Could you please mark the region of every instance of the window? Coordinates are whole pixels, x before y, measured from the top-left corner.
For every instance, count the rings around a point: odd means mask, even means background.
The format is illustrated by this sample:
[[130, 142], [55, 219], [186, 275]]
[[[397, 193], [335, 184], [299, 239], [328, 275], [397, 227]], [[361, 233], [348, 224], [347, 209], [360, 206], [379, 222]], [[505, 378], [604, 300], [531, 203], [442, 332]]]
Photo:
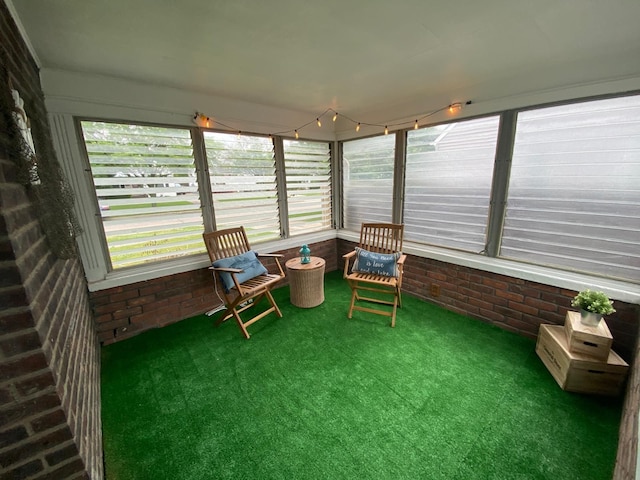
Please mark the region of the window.
[[479, 252], [484, 249], [491, 190], [492, 176], [500, 117], [489, 117], [408, 131], [405, 179], [405, 198], [404, 209], [405, 239], [418, 242]]
[[204, 136], [213, 200], [216, 228], [221, 229], [243, 225], [252, 243], [280, 237], [280, 227], [275, 160], [273, 141], [269, 138], [256, 136], [221, 133], [205, 131]]
[[518, 117], [505, 223], [501, 251], [501, 256], [563, 268], [640, 282], [640, 167], [640, 96], [593, 101], [523, 112]]
[[392, 222], [392, 216], [395, 143], [395, 135], [380, 136], [344, 142], [343, 147], [343, 204], [344, 228], [359, 231], [363, 222]]
[[203, 223], [196, 181], [192, 143], [189, 130], [183, 129], [84, 121], [81, 124], [112, 269], [184, 256], [205, 251], [202, 239]]
[[332, 228], [331, 215], [331, 157], [328, 143], [320, 142], [289, 140], [284, 140], [283, 143], [287, 193], [289, 233], [295, 235], [328, 229]]

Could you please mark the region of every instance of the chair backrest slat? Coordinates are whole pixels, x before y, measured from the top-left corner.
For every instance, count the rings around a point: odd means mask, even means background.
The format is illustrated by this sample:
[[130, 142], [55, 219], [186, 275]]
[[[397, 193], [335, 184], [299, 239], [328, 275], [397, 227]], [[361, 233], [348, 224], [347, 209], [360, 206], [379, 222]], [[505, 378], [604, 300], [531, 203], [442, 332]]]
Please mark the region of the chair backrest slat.
[[205, 233], [203, 235], [204, 240], [211, 262], [224, 258], [227, 258], [245, 253], [251, 249], [243, 226], [224, 230]]
[[370, 251], [382, 253], [393, 253], [402, 251], [403, 233], [404, 225], [400, 224], [378, 223], [363, 223], [361, 229], [360, 242], [359, 246]]

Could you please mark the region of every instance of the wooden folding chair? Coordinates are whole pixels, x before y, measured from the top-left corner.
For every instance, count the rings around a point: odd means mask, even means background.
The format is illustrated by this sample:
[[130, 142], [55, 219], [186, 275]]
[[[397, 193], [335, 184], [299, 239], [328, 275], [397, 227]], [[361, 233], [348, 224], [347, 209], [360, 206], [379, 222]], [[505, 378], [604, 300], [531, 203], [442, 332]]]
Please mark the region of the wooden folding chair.
[[[251, 338], [246, 328], [272, 312], [282, 318], [282, 314], [271, 293], [272, 288], [286, 276], [278, 259], [284, 256], [280, 254], [255, 254], [251, 249], [243, 226], [202, 234], [212, 264], [210, 268], [223, 284], [223, 292], [226, 308], [224, 313], [215, 325], [218, 325], [233, 316], [246, 339]], [[242, 312], [255, 306], [259, 303], [262, 297], [266, 297], [271, 306], [266, 310], [245, 321], [239, 316]], [[258, 259], [262, 257], [274, 258], [278, 271], [276, 274], [269, 273]]]
[[[343, 256], [344, 260], [344, 277], [348, 282], [352, 291], [351, 302], [347, 318], [352, 318], [353, 310], [368, 312], [391, 317], [391, 327], [395, 326], [397, 306], [402, 306], [401, 291], [403, 269], [406, 255], [402, 254], [403, 230], [403, 225], [399, 224], [377, 223], [362, 223], [359, 245], [355, 250]], [[358, 305], [360, 301], [393, 306], [391, 311], [377, 309]], [[361, 292], [374, 292], [376, 296], [366, 293], [365, 297]], [[388, 296], [393, 296], [390, 301]]]

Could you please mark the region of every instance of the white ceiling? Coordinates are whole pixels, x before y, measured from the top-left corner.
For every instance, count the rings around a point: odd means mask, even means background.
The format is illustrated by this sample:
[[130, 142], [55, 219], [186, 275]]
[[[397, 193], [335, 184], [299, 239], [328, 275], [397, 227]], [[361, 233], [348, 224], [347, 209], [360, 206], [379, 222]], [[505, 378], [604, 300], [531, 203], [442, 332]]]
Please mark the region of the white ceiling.
[[565, 87], [640, 76], [640, 0], [397, 0], [393, 2], [378, 0], [179, 0], [46, 0], [10, 0], [43, 68], [114, 76], [315, 114], [329, 107], [366, 121], [405, 117], [426, 112], [457, 101], [482, 101]]

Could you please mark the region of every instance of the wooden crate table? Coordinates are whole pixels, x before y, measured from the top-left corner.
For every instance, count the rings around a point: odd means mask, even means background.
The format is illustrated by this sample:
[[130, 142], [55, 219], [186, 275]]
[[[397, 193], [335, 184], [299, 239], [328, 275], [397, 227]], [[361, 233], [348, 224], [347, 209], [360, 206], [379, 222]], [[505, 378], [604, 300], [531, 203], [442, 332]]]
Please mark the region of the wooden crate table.
[[553, 377], [562, 389], [571, 392], [588, 393], [614, 396], [620, 394], [629, 368], [628, 364], [611, 349], [606, 361], [599, 360], [591, 356], [580, 353], [570, 352], [564, 326], [542, 324], [540, 328], [536, 346], [536, 352]]
[[613, 338], [607, 325], [603, 318], [597, 326], [590, 326], [581, 323], [581, 317], [579, 312], [573, 311], [568, 311], [565, 320], [565, 331], [568, 342], [569, 350], [573, 353], [582, 353], [593, 357], [602, 361], [607, 361], [612, 344]]
[[320, 305], [324, 300], [324, 282], [325, 260], [321, 258], [312, 256], [308, 264], [302, 264], [300, 258], [295, 258], [288, 260], [285, 265], [290, 286], [290, 298], [293, 305], [303, 308], [311, 308]]

